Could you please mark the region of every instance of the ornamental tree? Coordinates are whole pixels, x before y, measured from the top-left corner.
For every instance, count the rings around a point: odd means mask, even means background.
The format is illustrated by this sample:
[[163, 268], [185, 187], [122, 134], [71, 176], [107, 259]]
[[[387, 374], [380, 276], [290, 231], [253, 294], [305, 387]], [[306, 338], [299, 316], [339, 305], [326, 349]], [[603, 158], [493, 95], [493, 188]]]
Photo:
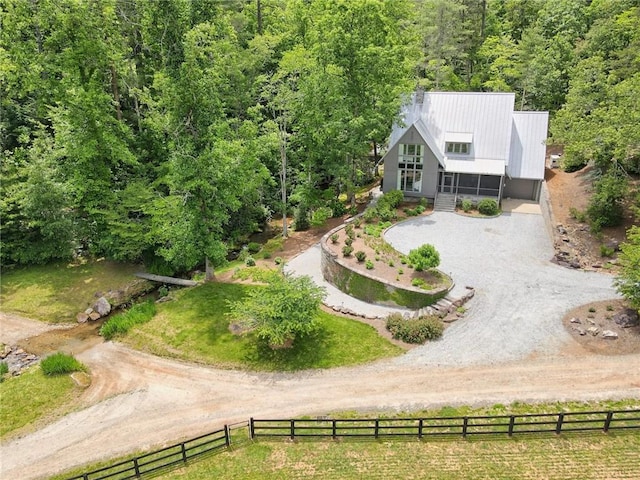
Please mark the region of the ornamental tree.
[[251, 290], [245, 299], [230, 303], [230, 316], [240, 322], [242, 326], [254, 332], [261, 339], [267, 341], [272, 348], [290, 347], [296, 336], [309, 334], [317, 328], [317, 316], [320, 305], [326, 294], [325, 288], [315, 285], [309, 276], [294, 277], [286, 273], [274, 273], [269, 280], [267, 287]]
[[408, 257], [410, 262], [414, 267], [416, 271], [428, 270], [437, 267], [440, 262], [439, 254], [433, 245], [429, 244], [423, 244], [422, 246], [410, 251]]

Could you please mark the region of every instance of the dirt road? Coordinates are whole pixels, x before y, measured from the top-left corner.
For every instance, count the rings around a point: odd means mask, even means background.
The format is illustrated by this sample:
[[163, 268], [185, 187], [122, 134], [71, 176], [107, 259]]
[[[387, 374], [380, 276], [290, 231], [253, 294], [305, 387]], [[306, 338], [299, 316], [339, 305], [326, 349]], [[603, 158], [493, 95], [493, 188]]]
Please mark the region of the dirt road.
[[[529, 359], [505, 364], [462, 368], [399, 365], [391, 360], [361, 367], [302, 372], [294, 374], [269, 374], [219, 370], [162, 359], [131, 350], [117, 343], [98, 343], [78, 354], [78, 358], [90, 367], [94, 380], [83, 396], [79, 410], [36, 432], [3, 444], [0, 448], [2, 479], [25, 479], [42, 478], [78, 465], [154, 447], [216, 429], [226, 423], [246, 420], [250, 417], [285, 417], [303, 415], [321, 415], [344, 410], [386, 410], [399, 411], [459, 404], [475, 405], [524, 401], [585, 400], [640, 397], [640, 355], [616, 356], [597, 356], [588, 354], [573, 342], [556, 356]], [[2, 335], [20, 336], [16, 329], [30, 333], [39, 328], [27, 319], [14, 319], [9, 323], [3, 321]]]

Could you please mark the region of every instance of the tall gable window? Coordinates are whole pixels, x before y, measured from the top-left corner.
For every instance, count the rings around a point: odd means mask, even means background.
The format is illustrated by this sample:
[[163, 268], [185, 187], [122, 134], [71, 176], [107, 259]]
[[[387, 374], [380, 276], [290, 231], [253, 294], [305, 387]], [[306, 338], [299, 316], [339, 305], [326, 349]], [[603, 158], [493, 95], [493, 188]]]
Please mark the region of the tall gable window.
[[446, 142], [446, 152], [455, 154], [468, 155], [470, 151], [470, 143], [450, 142]]
[[422, 172], [424, 160], [424, 146], [419, 144], [400, 144], [398, 154], [398, 171], [397, 188], [402, 191], [409, 192], [421, 192], [422, 182]]

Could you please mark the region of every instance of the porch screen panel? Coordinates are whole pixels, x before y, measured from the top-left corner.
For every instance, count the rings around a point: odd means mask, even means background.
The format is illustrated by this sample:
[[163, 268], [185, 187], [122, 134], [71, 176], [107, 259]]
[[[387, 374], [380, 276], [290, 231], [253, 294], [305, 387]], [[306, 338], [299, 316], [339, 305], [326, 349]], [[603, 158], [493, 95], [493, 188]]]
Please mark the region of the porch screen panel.
[[497, 176], [486, 175], [482, 175], [480, 179], [479, 195], [485, 196], [489, 196], [498, 197], [500, 192], [500, 187], [501, 177]]
[[458, 189], [457, 193], [460, 194], [473, 195], [477, 195], [478, 187], [479, 175], [475, 174], [459, 174]]

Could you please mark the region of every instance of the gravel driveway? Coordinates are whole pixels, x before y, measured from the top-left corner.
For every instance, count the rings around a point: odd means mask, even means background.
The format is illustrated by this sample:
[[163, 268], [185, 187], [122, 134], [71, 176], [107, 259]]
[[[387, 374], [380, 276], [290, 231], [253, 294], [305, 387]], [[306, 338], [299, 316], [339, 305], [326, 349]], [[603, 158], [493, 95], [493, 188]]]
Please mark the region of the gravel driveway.
[[[440, 253], [441, 261], [439, 268], [453, 278], [455, 286], [450, 295], [455, 298], [464, 295], [466, 285], [476, 288], [476, 295], [466, 306], [468, 310], [464, 318], [449, 326], [441, 340], [414, 349], [394, 361], [402, 364], [460, 366], [497, 364], [522, 359], [532, 355], [557, 355], [571, 339], [560, 321], [568, 310], [589, 302], [617, 298], [611, 276], [605, 273], [572, 270], [550, 263], [554, 250], [541, 215], [511, 212], [494, 218], [475, 218], [444, 212], [435, 212], [430, 215], [407, 220], [392, 227], [385, 233], [385, 239], [403, 254], [425, 243], [432, 243]], [[316, 245], [289, 262], [286, 269], [298, 275], [310, 275], [317, 284], [325, 286], [328, 292], [326, 303], [331, 306], [340, 306], [368, 316], [383, 316], [394, 309], [367, 304], [341, 292], [324, 280], [320, 271], [320, 247]]]

